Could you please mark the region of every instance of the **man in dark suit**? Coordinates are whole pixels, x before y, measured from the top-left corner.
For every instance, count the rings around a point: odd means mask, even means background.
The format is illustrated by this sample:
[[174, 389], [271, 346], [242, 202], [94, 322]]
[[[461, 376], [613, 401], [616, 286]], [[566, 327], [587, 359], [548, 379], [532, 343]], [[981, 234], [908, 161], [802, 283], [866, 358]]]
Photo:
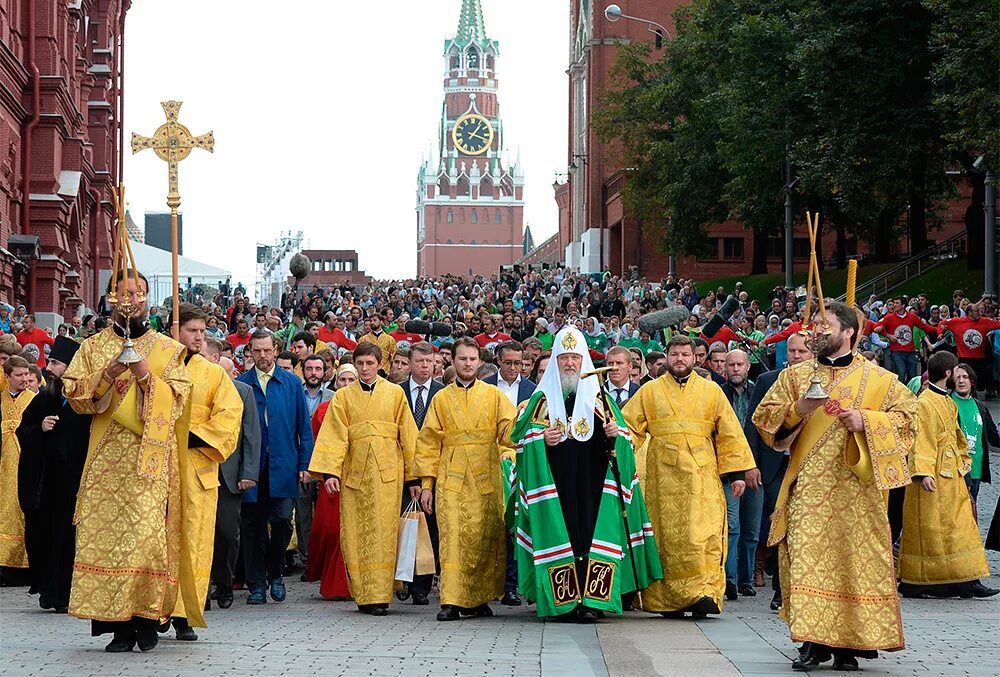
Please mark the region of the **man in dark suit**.
[[[522, 376], [521, 370], [523, 353], [523, 346], [516, 341], [505, 341], [496, 347], [496, 358], [499, 369], [498, 374], [483, 379], [484, 383], [497, 386], [508, 398], [515, 407], [528, 400], [535, 391], [536, 385], [533, 381]], [[508, 535], [505, 591], [501, 603], [508, 606], [521, 606], [521, 600], [517, 593], [517, 569], [512, 538]]]
[[[767, 560], [772, 571], [772, 587], [774, 592], [770, 605], [771, 610], [778, 610], [781, 605], [781, 595], [779, 578], [777, 568], [777, 555], [776, 548], [767, 548], [766, 544], [771, 522], [771, 517], [788, 464], [789, 457], [786, 453], [778, 452], [764, 443], [752, 421], [753, 414], [765, 395], [777, 380], [781, 370], [773, 370], [759, 375], [750, 398], [744, 431], [760, 473], [764, 494], [764, 503], [760, 527], [760, 537], [757, 555], [757, 563], [761, 565]], [[804, 343], [806, 338], [795, 332], [788, 340], [787, 344], [789, 365], [793, 365], [809, 360], [813, 356]]]
[[535, 389], [536, 385], [533, 381], [522, 376], [521, 371], [523, 351], [521, 344], [516, 341], [505, 341], [496, 347], [496, 357], [499, 374], [482, 379], [484, 383], [497, 386], [508, 398], [516, 406], [530, 398]]
[[632, 354], [628, 349], [620, 346], [614, 346], [608, 350], [606, 358], [606, 366], [609, 366], [607, 392], [620, 408], [639, 390], [640, 386], [631, 380], [630, 375], [631, 370]]
[[[435, 364], [433, 347], [427, 342], [421, 341], [410, 345], [410, 377], [398, 385], [403, 388], [411, 411], [418, 429], [422, 427], [426, 413], [433, 398], [445, 386], [432, 378]], [[415, 575], [413, 582], [408, 585], [404, 583], [403, 589], [395, 594], [402, 602], [412, 595], [414, 605], [426, 605], [433, 580], [433, 574]], [[418, 500], [420, 495], [420, 480], [406, 483], [402, 500], [404, 510], [412, 500]], [[425, 515], [436, 559], [438, 548], [438, 531], [434, 513]]]
[[[215, 542], [211, 578], [216, 587], [215, 598], [220, 609], [230, 608], [233, 602], [233, 581], [240, 545], [240, 522], [243, 491], [256, 486], [260, 468], [261, 432], [253, 390], [249, 385], [235, 380], [234, 385], [240, 395], [244, 406], [239, 439], [234, 453], [220, 466], [219, 473], [220, 486], [219, 490], [215, 532]], [[232, 376], [237, 375], [231, 359], [217, 357], [220, 364]]]

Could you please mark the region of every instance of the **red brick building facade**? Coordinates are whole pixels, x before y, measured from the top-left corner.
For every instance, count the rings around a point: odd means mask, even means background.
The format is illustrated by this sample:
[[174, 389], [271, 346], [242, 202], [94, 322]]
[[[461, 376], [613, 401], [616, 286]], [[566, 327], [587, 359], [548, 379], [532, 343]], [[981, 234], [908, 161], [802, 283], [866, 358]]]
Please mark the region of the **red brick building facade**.
[[111, 231], [116, 217], [111, 188], [117, 182], [121, 31], [130, 0], [78, 0], [74, 2], [46, 2], [42, 0], [0, 0], [0, 175], [0, 301], [23, 303], [32, 311], [70, 316], [83, 304], [93, 307], [101, 293], [96, 288], [96, 270], [110, 268]]
[[[369, 281], [368, 276], [359, 267], [359, 260], [358, 253], [354, 250], [314, 250], [308, 249], [300, 252], [308, 257], [311, 263], [311, 271], [299, 284], [300, 288], [307, 289], [313, 285], [318, 285], [324, 288], [339, 286], [345, 282], [352, 285], [365, 284]], [[288, 277], [288, 284], [295, 285], [294, 277]]]
[[497, 273], [501, 265], [510, 264], [522, 256], [523, 244], [523, 175], [519, 160], [505, 167], [503, 128], [498, 99], [498, 80], [495, 76], [500, 43], [487, 37], [480, 0], [462, 0], [458, 29], [454, 38], [445, 41], [444, 52], [445, 67], [444, 90], [437, 158], [428, 158], [421, 165], [417, 178], [417, 276], [434, 276], [448, 273], [462, 275]]
[[[644, 22], [630, 20], [608, 21], [603, 12], [608, 3], [591, 0], [570, 0], [571, 38], [569, 76], [569, 109], [568, 180], [553, 185], [558, 214], [559, 261], [588, 274], [608, 266], [617, 274], [635, 265], [649, 279], [663, 278], [669, 270], [670, 257], [658, 250], [655, 243], [643, 232], [642, 223], [628, 216], [622, 195], [629, 174], [615, 162], [614, 148], [600, 140], [588, 124], [603, 92], [611, 85], [609, 72], [616, 60], [618, 42], [644, 41], [652, 43], [655, 39]], [[704, 258], [680, 257], [675, 260], [678, 275], [700, 279], [747, 274], [752, 267], [754, 239], [752, 233], [735, 221], [710, 227], [715, 254]], [[618, 0], [624, 14], [657, 22], [673, 32], [672, 13], [688, 0]], [[963, 230], [962, 216], [968, 203], [968, 190], [962, 185], [963, 198], [950, 209], [943, 230], [930, 234], [931, 241], [941, 241]], [[808, 237], [804, 227], [796, 231], [794, 245], [796, 270], [805, 270], [808, 262]], [[771, 272], [782, 270], [783, 238], [768, 238], [768, 267]], [[529, 255], [526, 262], [551, 262], [551, 245], [548, 252]], [[835, 251], [835, 235], [824, 236], [823, 248], [827, 257]], [[866, 253], [867, 244], [848, 241], [849, 254]], [[896, 247], [906, 252], [906, 241], [900, 241]], [[664, 36], [664, 49], [669, 49], [669, 40]]]

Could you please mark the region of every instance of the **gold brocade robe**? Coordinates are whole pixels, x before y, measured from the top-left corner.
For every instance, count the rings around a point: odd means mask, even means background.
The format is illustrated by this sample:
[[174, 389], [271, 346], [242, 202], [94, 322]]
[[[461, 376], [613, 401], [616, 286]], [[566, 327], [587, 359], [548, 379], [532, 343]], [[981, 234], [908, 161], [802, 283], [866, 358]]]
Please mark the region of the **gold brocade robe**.
[[441, 604], [473, 608], [502, 597], [506, 562], [506, 532], [504, 522], [504, 494], [500, 461], [516, 418], [516, 408], [497, 387], [475, 380], [468, 389], [454, 383], [439, 391], [431, 402], [417, 441], [414, 475], [424, 479], [433, 478], [437, 485], [435, 500], [439, 538]]
[[392, 597], [397, 554], [400, 507], [404, 478], [410, 479], [417, 429], [402, 387], [378, 377], [373, 391], [365, 391], [358, 381], [336, 391], [321, 425], [308, 469], [315, 477], [334, 476], [341, 479], [341, 507], [340, 538], [352, 595], [358, 605], [390, 603]]
[[[970, 494], [963, 478], [971, 469], [967, 438], [959, 426], [957, 406], [950, 396], [940, 394], [928, 388], [918, 398], [918, 427], [913, 449], [911, 471], [916, 480], [906, 489], [899, 557], [899, 577], [903, 582], [913, 584], [941, 584], [967, 582], [989, 576], [989, 568], [979, 530], [974, 517]], [[924, 490], [918, 480], [924, 476], [935, 478], [936, 488], [933, 492]]]
[[[786, 368], [761, 401], [752, 418], [766, 444], [778, 451], [790, 449], [789, 465], [775, 505], [768, 545], [778, 545], [782, 598], [781, 617], [789, 623], [792, 641], [810, 641], [833, 647], [863, 650], [897, 650], [903, 648], [902, 628], [893, 567], [891, 540], [882, 487], [901, 486], [910, 480], [904, 463], [914, 434], [916, 399], [893, 374], [856, 355], [848, 367], [819, 366], [818, 374], [830, 396], [828, 403], [802, 419], [795, 405], [808, 389], [813, 372], [813, 361]], [[859, 409], [864, 421], [864, 432], [851, 433], [837, 417], [837, 409]], [[865, 463], [858, 462], [859, 446]]]
[[[182, 522], [179, 576], [179, 593], [173, 616], [186, 618], [191, 626], [206, 627], [203, 612], [208, 592], [213, 557], [219, 480], [219, 464], [232, 454], [237, 444], [242, 421], [243, 401], [224, 369], [197, 354], [188, 360], [186, 367], [191, 383], [191, 392], [178, 431], [177, 441], [181, 491], [181, 518]], [[208, 446], [189, 447], [189, 433], [197, 437]]]
[[753, 469], [755, 464], [740, 423], [720, 387], [693, 372], [683, 387], [668, 372], [638, 390], [625, 404], [622, 413], [635, 441], [649, 440], [645, 464], [644, 492], [664, 574], [663, 578], [642, 592], [643, 610], [658, 612], [682, 610], [705, 597], [712, 597], [721, 612], [726, 581], [724, 568], [727, 544], [727, 517], [726, 502], [720, 475]]
[[77, 526], [77, 541], [69, 614], [79, 617], [105, 621], [122, 621], [137, 617], [160, 620], [172, 614], [177, 598], [181, 517], [181, 500], [175, 436], [191, 387], [183, 362], [184, 346], [150, 330], [134, 341], [136, 350], [148, 360], [149, 377], [140, 385], [128, 369], [112, 382], [104, 376], [105, 367], [120, 354], [123, 342], [110, 327], [85, 340], [63, 376], [64, 394], [75, 411], [93, 415], [88, 453], [81, 480], [74, 522]]
[[0, 424], [2, 431], [0, 451], [0, 565], [15, 568], [27, 568], [28, 562], [24, 539], [24, 516], [19, 504], [18, 495], [18, 471], [21, 448], [16, 434], [23, 412], [35, 394], [29, 390], [24, 390], [16, 398], [12, 397], [8, 389], [4, 387], [0, 396]]

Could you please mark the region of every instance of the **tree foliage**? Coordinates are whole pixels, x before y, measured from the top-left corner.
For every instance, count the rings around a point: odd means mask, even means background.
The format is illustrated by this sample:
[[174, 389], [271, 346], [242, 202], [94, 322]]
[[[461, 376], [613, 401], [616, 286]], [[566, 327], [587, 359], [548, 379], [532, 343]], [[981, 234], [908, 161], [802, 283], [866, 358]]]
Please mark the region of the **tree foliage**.
[[[871, 243], [877, 258], [887, 258], [899, 222], [908, 223], [912, 251], [922, 251], [944, 200], [954, 195], [954, 184], [945, 172], [956, 165], [956, 152], [997, 142], [996, 50], [950, 53], [949, 36], [975, 19], [974, 0], [696, 0], [675, 13], [675, 38], [661, 54], [642, 44], [622, 45], [613, 72], [614, 86], [604, 94], [594, 117], [595, 130], [604, 138], [618, 140], [622, 163], [632, 170], [625, 198], [633, 214], [659, 235], [664, 250], [687, 255], [703, 254], [709, 225], [733, 218], [755, 233], [753, 273], [766, 271], [765, 238], [782, 233], [784, 162], [791, 161], [798, 179], [794, 187], [797, 206], [823, 211], [825, 222], [837, 228], [839, 259], [845, 256], [848, 235]], [[985, 66], [984, 73], [963, 81], [964, 69]], [[994, 98], [969, 104], [992, 86]], [[988, 27], [977, 32], [975, 40], [989, 42]], [[956, 121], [958, 109], [969, 114]]]

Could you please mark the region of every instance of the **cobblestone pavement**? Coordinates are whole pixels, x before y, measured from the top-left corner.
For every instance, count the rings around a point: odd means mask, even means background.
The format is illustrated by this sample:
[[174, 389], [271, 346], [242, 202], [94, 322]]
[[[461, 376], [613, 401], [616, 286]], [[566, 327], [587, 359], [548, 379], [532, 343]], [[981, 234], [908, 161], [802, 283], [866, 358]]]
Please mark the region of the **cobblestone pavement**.
[[[379, 619], [359, 614], [352, 603], [323, 601], [318, 595], [318, 584], [304, 584], [290, 578], [287, 602], [247, 608], [240, 592], [232, 609], [212, 611], [197, 643], [177, 643], [170, 632], [153, 653], [109, 656], [102, 649], [110, 637], [90, 638], [88, 623], [37, 609], [37, 598], [28, 596], [24, 588], [0, 588], [0, 675], [65, 675], [71, 677], [126, 675], [172, 676], [261, 674], [312, 677], [319, 675], [574, 675], [636, 675], [659, 674], [752, 675], [789, 674], [794, 647], [788, 638], [787, 627], [768, 608], [770, 588], [761, 589], [756, 597], [727, 604], [724, 616], [699, 622], [660, 619], [637, 613], [587, 626], [539, 621], [528, 607], [514, 609], [493, 605], [498, 617], [447, 623], [435, 621], [436, 608], [394, 603], [389, 617]], [[906, 650], [861, 663], [868, 675], [1000, 675], [1000, 655], [995, 642], [1000, 633], [1000, 596], [987, 600], [902, 600]], [[984, 533], [998, 499], [997, 486], [982, 485], [980, 511]], [[1000, 553], [988, 552], [992, 572], [1000, 574]], [[992, 576], [987, 583], [1000, 588], [1000, 578]], [[1000, 455], [993, 455], [993, 468], [1000, 468]]]

